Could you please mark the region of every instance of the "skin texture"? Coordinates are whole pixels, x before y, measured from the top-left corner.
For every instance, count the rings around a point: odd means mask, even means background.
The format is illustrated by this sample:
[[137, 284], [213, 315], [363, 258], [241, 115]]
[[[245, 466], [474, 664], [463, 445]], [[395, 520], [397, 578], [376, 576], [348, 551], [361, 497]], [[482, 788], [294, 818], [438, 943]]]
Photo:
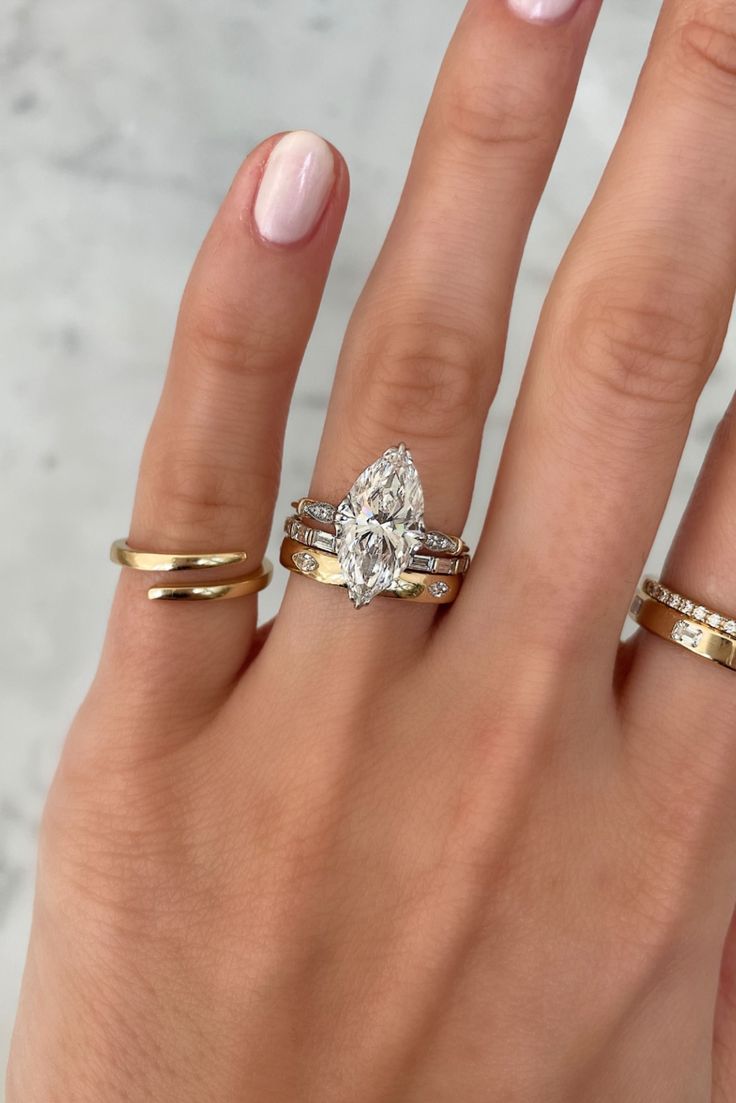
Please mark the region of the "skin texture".
[[[145, 601], [153, 577], [123, 571], [98, 674], [68, 739], [43, 819], [35, 917], [8, 1078], [8, 1102], [161, 1100], [353, 1103], [736, 1101], [736, 939], [729, 933], [736, 895], [736, 679], [651, 635], [618, 644], [628, 603], [660, 519], [698, 395], [717, 358], [731, 312], [736, 268], [736, 5], [730, 0], [667, 0], [621, 141], [549, 293], [511, 427], [476, 562], [456, 606], [444, 613], [380, 599], [356, 614], [342, 593], [294, 579], [272, 628], [256, 631], [256, 601], [164, 606]], [[348, 328], [312, 486], [315, 496], [335, 499], [386, 446], [406, 439], [424, 479], [430, 525], [455, 532], [465, 521], [485, 417], [501, 372], [507, 319], [524, 241], [565, 123], [597, 7], [587, 0], [551, 25], [523, 21], [499, 0], [470, 0], [443, 65], [395, 220]], [[314, 231], [287, 247], [263, 240], [252, 214], [273, 137], [245, 160], [201, 250], [185, 293], [166, 384], [144, 453], [130, 542], [153, 550], [245, 547], [256, 562], [268, 539], [291, 389], [318, 305], [347, 199], [347, 170], [335, 151], [335, 183]], [[716, 608], [736, 610], [735, 415], [726, 415], [663, 575], [667, 584]]]

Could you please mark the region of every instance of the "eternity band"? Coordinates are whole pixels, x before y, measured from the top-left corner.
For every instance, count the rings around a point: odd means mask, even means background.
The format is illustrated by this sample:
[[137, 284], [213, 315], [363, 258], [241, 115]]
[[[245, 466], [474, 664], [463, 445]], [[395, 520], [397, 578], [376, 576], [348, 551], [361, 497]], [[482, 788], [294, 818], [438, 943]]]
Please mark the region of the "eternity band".
[[652, 578], [646, 578], [637, 591], [630, 610], [630, 615], [635, 622], [650, 632], [731, 670], [736, 670], [736, 618], [721, 614], [689, 598], [668, 589]]

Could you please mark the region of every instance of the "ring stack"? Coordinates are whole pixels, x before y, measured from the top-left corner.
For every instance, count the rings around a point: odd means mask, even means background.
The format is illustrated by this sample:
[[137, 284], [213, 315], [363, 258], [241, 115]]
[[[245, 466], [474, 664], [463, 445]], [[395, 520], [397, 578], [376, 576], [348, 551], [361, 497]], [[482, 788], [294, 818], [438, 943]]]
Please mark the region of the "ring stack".
[[694, 600], [668, 589], [652, 578], [646, 578], [638, 590], [630, 610], [630, 616], [643, 628], [692, 652], [732, 670], [736, 670], [736, 618], [719, 613]]
[[470, 563], [469, 549], [462, 538], [426, 528], [424, 520], [424, 496], [420, 479], [407, 446], [402, 444], [388, 450], [361, 473], [340, 504], [304, 497], [293, 503], [295, 513], [286, 519], [280, 561], [289, 570], [325, 584], [345, 587], [356, 609], [367, 605], [380, 594], [431, 604], [448, 604], [455, 600]]

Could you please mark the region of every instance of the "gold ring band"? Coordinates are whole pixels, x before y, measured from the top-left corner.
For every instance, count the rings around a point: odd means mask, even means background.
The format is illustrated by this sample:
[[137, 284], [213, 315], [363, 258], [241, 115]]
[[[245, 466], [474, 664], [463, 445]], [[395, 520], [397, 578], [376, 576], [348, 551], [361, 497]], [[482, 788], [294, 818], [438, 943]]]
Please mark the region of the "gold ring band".
[[[290, 571], [324, 584], [343, 587], [347, 585], [338, 557], [334, 554], [305, 545], [287, 537], [282, 542], [280, 552], [280, 563]], [[388, 596], [423, 603], [438, 605], [450, 604], [457, 598], [463, 581], [463, 574], [439, 577], [435, 574], [411, 571], [402, 572], [392, 588], [381, 591]]]
[[172, 571], [215, 568], [228, 566], [244, 562], [247, 558], [245, 551], [213, 553], [159, 553], [132, 549], [125, 539], [114, 540], [110, 550], [110, 559], [118, 565], [141, 571]]
[[664, 587], [655, 579], [647, 578], [638, 589], [630, 610], [630, 616], [637, 624], [656, 635], [731, 670], [736, 670], [736, 618], [725, 616]]
[[272, 564], [265, 557], [258, 569], [245, 576], [217, 582], [169, 586], [156, 586], [149, 588], [147, 597], [151, 600], [222, 600], [240, 598], [260, 592], [269, 585], [272, 575]]
[[[150, 552], [132, 548], [125, 539], [113, 541], [110, 551], [110, 559], [118, 565], [138, 571], [151, 572], [171, 572], [189, 570], [209, 570], [243, 563], [247, 557], [245, 551], [208, 553], [168, 553]], [[272, 577], [272, 564], [265, 558], [257, 569], [245, 575], [237, 577], [208, 582], [178, 583], [174, 585], [154, 585], [147, 590], [149, 600], [189, 601], [222, 600], [245, 597], [259, 592], [267, 587]]]

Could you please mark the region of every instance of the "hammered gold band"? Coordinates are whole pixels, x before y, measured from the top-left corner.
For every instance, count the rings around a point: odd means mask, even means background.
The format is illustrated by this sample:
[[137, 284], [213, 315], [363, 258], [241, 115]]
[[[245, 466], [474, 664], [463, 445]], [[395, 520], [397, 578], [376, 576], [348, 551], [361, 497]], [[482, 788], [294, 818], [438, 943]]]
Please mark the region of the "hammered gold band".
[[[188, 570], [208, 570], [230, 566], [244, 562], [248, 555], [244, 552], [194, 553], [166, 553], [150, 552], [131, 548], [125, 539], [113, 541], [110, 551], [110, 558], [114, 563], [133, 570], [148, 572], [170, 572]], [[193, 601], [235, 599], [255, 594], [267, 587], [272, 577], [272, 564], [265, 558], [257, 569], [243, 576], [209, 582], [179, 583], [172, 585], [156, 585], [149, 588], [146, 594], [150, 600]]]
[[[282, 541], [280, 552], [280, 563], [290, 571], [323, 584], [346, 587], [346, 583], [337, 555], [298, 542], [288, 537]], [[463, 581], [463, 574], [444, 576], [440, 578], [435, 574], [412, 571], [404, 571], [392, 588], [383, 592], [388, 596], [420, 603], [439, 605], [450, 604], [458, 597]]]
[[731, 670], [736, 670], [736, 618], [726, 616], [710, 609], [699, 603], [664, 587], [655, 579], [647, 578], [638, 589], [630, 610], [630, 617], [642, 627], [660, 637]]

